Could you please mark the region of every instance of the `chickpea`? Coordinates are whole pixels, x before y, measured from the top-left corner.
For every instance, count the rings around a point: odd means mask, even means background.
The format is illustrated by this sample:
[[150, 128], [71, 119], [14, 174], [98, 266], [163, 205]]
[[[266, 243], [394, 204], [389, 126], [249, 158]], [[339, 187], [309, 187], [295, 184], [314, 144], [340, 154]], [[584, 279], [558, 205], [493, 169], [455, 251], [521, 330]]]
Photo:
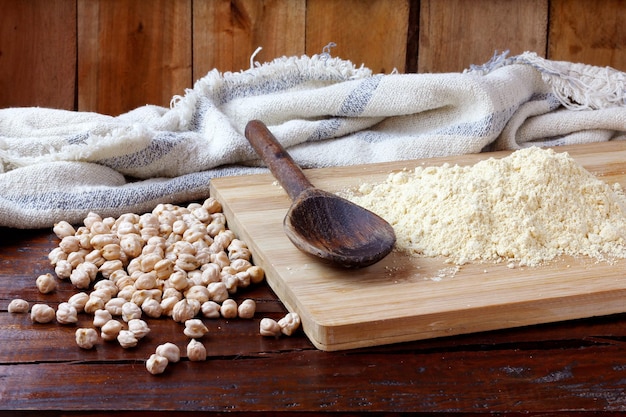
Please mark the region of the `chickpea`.
[[8, 308], [8, 312], [11, 313], [27, 313], [30, 307], [29, 303], [25, 300], [21, 299], [14, 299], [9, 303]]
[[221, 314], [223, 318], [229, 319], [236, 318], [238, 313], [238, 309], [236, 301], [232, 299], [226, 299], [228, 300], [224, 300], [221, 306], [220, 311]]
[[83, 349], [92, 349], [97, 342], [98, 338], [98, 334], [94, 329], [90, 328], [78, 328], [75, 333], [75, 339], [78, 346]]
[[222, 207], [220, 203], [214, 198], [213, 197], [209, 197], [203, 202], [202, 207], [203, 207], [211, 214], [217, 213], [222, 211]]
[[103, 310], [105, 305], [105, 301], [101, 298], [90, 294], [89, 298], [85, 304], [83, 309], [85, 313], [92, 314], [96, 314], [94, 313], [98, 310]]
[[162, 315], [171, 316], [173, 315], [174, 308], [177, 303], [178, 303], [180, 299], [179, 298], [170, 296], [171, 297], [167, 297], [163, 298], [160, 304], [162, 311]]
[[294, 312], [290, 312], [278, 321], [282, 333], [290, 337], [296, 329], [300, 326], [300, 318], [298, 314]]
[[156, 354], [162, 357], [167, 358], [169, 362], [174, 363], [179, 362], [180, 358], [180, 350], [176, 344], [168, 342], [157, 346], [156, 350]]
[[129, 330], [120, 330], [119, 335], [118, 333], [117, 339], [121, 347], [126, 349], [129, 348], [135, 347], [138, 343], [138, 339], [137, 338], [133, 332]]
[[66, 236], [60, 241], [59, 246], [64, 252], [68, 254], [73, 252], [77, 252], [80, 248], [80, 244], [79, 240], [76, 236], [70, 235], [71, 236]]
[[54, 277], [49, 273], [41, 275], [36, 279], [36, 285], [38, 289], [42, 294], [46, 294], [55, 291], [57, 287], [57, 283]]
[[102, 249], [102, 257], [106, 259], [107, 260], [120, 260], [122, 255], [122, 251], [121, 247], [119, 243], [109, 243], [111, 244], [106, 244]]
[[134, 283], [135, 288], [139, 290], [147, 290], [156, 288], [157, 284], [157, 278], [156, 273], [152, 272], [144, 273], [139, 276]]
[[126, 302], [122, 307], [122, 318], [126, 323], [133, 319], [137, 319], [141, 318], [142, 311], [140, 307], [135, 304], [131, 302]]
[[147, 298], [141, 305], [142, 310], [146, 316], [153, 318], [158, 318], [162, 315], [163, 309], [160, 302], [151, 298]]
[[184, 298], [175, 304], [172, 310], [172, 316], [173, 320], [182, 323], [192, 318], [197, 315], [200, 309], [201, 305], [197, 300], [190, 299], [190, 300]]
[[111, 298], [105, 305], [105, 309], [113, 316], [121, 316], [123, 311], [122, 309], [123, 305], [129, 300], [127, 300], [121, 297], [114, 297], [116, 298]]
[[250, 276], [250, 283], [253, 284], [258, 284], [262, 282], [265, 277], [265, 273], [261, 267], [259, 266], [254, 265], [247, 269], [247, 271]]
[[142, 306], [145, 301], [149, 299], [153, 299], [156, 301], [160, 302], [162, 294], [161, 290], [157, 289], [147, 289], [143, 290], [137, 290], [133, 293], [130, 301], [138, 306]]
[[115, 320], [110, 320], [101, 327], [101, 336], [103, 340], [108, 341], [115, 341], [123, 327], [119, 321]]
[[101, 250], [95, 249], [92, 250], [92, 251], [85, 255], [84, 260], [85, 262], [89, 262], [93, 264], [98, 268], [103, 265], [106, 260], [102, 255], [102, 254]]
[[89, 212], [83, 222], [84, 225], [89, 229], [91, 229], [92, 225], [97, 222], [102, 222], [102, 220], [101, 216], [96, 213], [93, 212]]
[[48, 323], [54, 320], [56, 316], [55, 310], [51, 307], [45, 304], [34, 304], [31, 309], [31, 320], [35, 323]]
[[220, 309], [220, 304], [217, 303], [213, 301], [210, 300], [202, 304], [201, 309], [203, 316], [207, 318], [218, 318], [221, 316]]
[[58, 238], [62, 239], [67, 236], [71, 236], [75, 235], [76, 232], [73, 226], [66, 221], [61, 221], [55, 224], [54, 223], [53, 231]]
[[152, 354], [146, 362], [146, 368], [148, 372], [154, 375], [160, 374], [164, 372], [168, 364], [168, 359], [165, 357], [156, 354]]
[[198, 339], [202, 337], [207, 333], [208, 333], [208, 329], [200, 319], [190, 319], [185, 321], [185, 326], [184, 333], [187, 337]]
[[72, 284], [77, 288], [82, 289], [86, 289], [90, 286], [91, 282], [90, 276], [87, 271], [80, 269], [74, 269], [71, 273], [69, 277]]
[[58, 323], [63, 324], [70, 324], [77, 323], [78, 321], [77, 311], [76, 308], [67, 302], [59, 304], [56, 313], [56, 319]]
[[278, 338], [281, 334], [281, 328], [279, 324], [274, 320], [270, 318], [263, 318], [260, 323], [260, 334], [263, 336], [272, 336]]
[[214, 301], [218, 303], [222, 303], [224, 301], [229, 298], [229, 294], [228, 290], [226, 286], [223, 282], [211, 282], [207, 287], [209, 291], [210, 300]]
[[106, 245], [111, 244], [115, 244], [119, 245], [120, 241], [116, 234], [107, 233], [109, 234], [96, 234], [90, 239], [90, 243], [93, 248], [98, 250], [102, 250]]
[[169, 278], [174, 271], [174, 263], [169, 259], [162, 259], [154, 264], [154, 272], [158, 279], [165, 280]]
[[209, 300], [209, 289], [205, 286], [199, 285], [195, 285], [186, 290], [184, 294], [187, 299], [194, 299], [201, 303], [201, 304]]
[[190, 361], [202, 361], [206, 360], [207, 352], [205, 346], [200, 342], [194, 339], [192, 339], [187, 346], [187, 356]]
[[70, 262], [66, 259], [60, 259], [56, 262], [55, 269], [55, 273], [59, 279], [65, 279], [70, 278], [71, 274], [72, 274], [73, 268]]
[[94, 312], [94, 318], [93, 323], [94, 327], [96, 327], [100, 328], [105, 324], [111, 320], [112, 320], [112, 314], [107, 310], [103, 309], [99, 309]]
[[146, 336], [150, 331], [150, 329], [145, 321], [140, 319], [133, 319], [128, 322], [128, 330], [134, 334], [137, 339], [140, 339]]
[[99, 270], [103, 277], [108, 279], [113, 272], [123, 269], [123, 264], [121, 260], [106, 260], [99, 268]]
[[77, 312], [81, 312], [84, 311], [84, 308], [86, 304], [89, 299], [89, 295], [84, 292], [80, 292], [73, 295], [68, 299], [68, 303], [72, 305], [75, 309], [76, 307]]
[[238, 307], [238, 315], [240, 318], [247, 319], [252, 319], [254, 316], [256, 309], [256, 304], [254, 300], [250, 299], [247, 299], [241, 302], [241, 303]]
[[51, 264], [51, 265], [55, 266], [60, 260], [66, 260], [68, 255], [68, 254], [63, 251], [60, 247], [56, 247], [48, 254], [48, 258]]

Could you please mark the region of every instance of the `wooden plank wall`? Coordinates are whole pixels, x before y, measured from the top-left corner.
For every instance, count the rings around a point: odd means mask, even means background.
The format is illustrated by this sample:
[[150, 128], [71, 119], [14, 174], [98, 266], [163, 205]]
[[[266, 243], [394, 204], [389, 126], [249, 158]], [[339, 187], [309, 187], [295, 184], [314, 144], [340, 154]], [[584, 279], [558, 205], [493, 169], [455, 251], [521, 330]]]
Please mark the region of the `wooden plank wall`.
[[375, 72], [438, 72], [461, 71], [470, 65], [484, 63], [497, 51], [509, 50], [512, 55], [528, 50], [549, 58], [626, 69], [626, 0], [201, 0], [0, 0], [0, 107], [19, 106], [41, 106], [116, 115], [145, 104], [168, 106], [171, 97], [193, 86], [193, 82], [214, 68], [223, 71], [237, 71], [249, 68], [251, 55], [259, 45], [264, 49], [255, 57], [260, 63], [276, 57], [319, 53], [330, 41], [337, 44], [332, 54], [369, 67]]

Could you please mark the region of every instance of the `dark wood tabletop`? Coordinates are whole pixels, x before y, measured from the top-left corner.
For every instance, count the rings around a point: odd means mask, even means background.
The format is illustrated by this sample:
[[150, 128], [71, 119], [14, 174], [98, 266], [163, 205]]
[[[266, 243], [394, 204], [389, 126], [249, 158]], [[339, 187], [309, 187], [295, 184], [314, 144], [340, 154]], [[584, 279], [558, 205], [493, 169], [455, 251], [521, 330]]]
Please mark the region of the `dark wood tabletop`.
[[315, 349], [301, 330], [289, 337], [269, 338], [259, 336], [259, 321], [264, 317], [281, 318], [287, 311], [264, 282], [235, 295], [235, 299], [252, 298], [258, 303], [255, 319], [204, 319], [210, 333], [203, 340], [209, 353], [206, 362], [191, 362], [184, 358], [160, 375], [147, 373], [145, 361], [159, 344], [169, 341], [184, 347], [188, 340], [181, 330], [181, 325], [168, 318], [148, 319], [151, 331], [135, 348], [125, 350], [115, 343], [99, 342], [93, 350], [80, 349], [73, 340], [76, 327], [92, 327], [92, 317], [82, 313], [76, 325], [34, 324], [29, 315], [8, 313], [7, 306], [13, 298], [23, 298], [31, 303], [44, 302], [55, 307], [77, 291], [65, 281], [53, 294], [40, 294], [35, 285], [37, 275], [54, 271], [46, 256], [59, 242], [51, 230], [20, 230], [0, 228], [0, 413], [10, 415], [176, 415], [190, 412], [269, 415], [315, 414], [327, 411], [349, 416], [371, 411], [376, 415], [441, 412], [469, 415], [482, 413], [546, 415], [558, 412], [572, 416], [592, 411], [618, 415], [626, 409], [626, 314], [617, 315], [345, 351], [325, 352]]

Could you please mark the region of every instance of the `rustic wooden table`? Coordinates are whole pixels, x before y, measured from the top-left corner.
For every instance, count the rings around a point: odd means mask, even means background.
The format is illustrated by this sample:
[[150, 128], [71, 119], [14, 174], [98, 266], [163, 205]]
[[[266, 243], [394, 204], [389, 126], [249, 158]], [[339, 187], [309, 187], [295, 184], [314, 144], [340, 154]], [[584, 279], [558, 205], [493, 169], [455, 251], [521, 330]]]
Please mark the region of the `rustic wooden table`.
[[[260, 337], [257, 331], [261, 317], [282, 317], [286, 310], [266, 285], [260, 285], [237, 296], [254, 298], [259, 306], [254, 320], [205, 320], [210, 331], [205, 343], [210, 357], [204, 362], [182, 361], [169, 367], [163, 375], [153, 376], [146, 371], [145, 360], [159, 344], [169, 340], [183, 346], [187, 343], [179, 324], [169, 319], [149, 320], [152, 331], [136, 348], [125, 350], [115, 344], [100, 342], [94, 350], [81, 350], [74, 342], [75, 325], [33, 324], [28, 315], [7, 313], [8, 302], [17, 297], [33, 302], [41, 301], [54, 305], [66, 300], [75, 291], [68, 282], [51, 295], [40, 294], [35, 287], [35, 278], [40, 274], [52, 271], [47, 259], [48, 252], [57, 245], [57, 238], [48, 230], [25, 231], [0, 228], [0, 415], [155, 415], [193, 412], [266, 415], [331, 412], [341, 415], [353, 415], [367, 411], [380, 415], [427, 412], [448, 412], [468, 415], [489, 412], [504, 414], [546, 414], [561, 412], [571, 415], [594, 410], [617, 415], [626, 410], [626, 314], [499, 331], [331, 353], [316, 350], [303, 333], [277, 339]], [[91, 318], [84, 315], [78, 325], [91, 326]]]

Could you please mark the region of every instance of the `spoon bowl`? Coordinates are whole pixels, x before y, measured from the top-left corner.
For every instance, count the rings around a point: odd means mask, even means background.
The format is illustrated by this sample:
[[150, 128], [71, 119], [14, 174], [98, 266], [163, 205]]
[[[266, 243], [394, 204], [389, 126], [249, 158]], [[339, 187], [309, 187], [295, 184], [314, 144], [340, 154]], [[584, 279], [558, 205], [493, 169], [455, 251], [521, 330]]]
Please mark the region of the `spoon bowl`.
[[299, 250], [335, 265], [351, 268], [360, 268], [376, 263], [390, 253], [395, 243], [395, 234], [392, 227], [381, 217], [364, 208], [334, 194], [315, 188], [306, 177], [303, 172], [263, 123], [254, 119], [247, 124], [245, 134], [250, 143], [268, 166], [271, 172], [292, 199], [292, 203], [284, 219], [283, 226], [286, 235]]

